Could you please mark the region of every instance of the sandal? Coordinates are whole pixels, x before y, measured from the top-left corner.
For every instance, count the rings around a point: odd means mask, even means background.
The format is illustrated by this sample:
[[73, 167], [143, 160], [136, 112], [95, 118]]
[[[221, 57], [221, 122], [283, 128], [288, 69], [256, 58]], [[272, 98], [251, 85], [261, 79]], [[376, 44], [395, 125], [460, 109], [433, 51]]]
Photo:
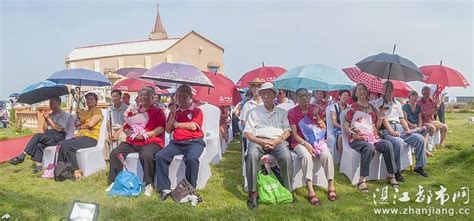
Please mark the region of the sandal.
[[315, 196], [317, 195], [310, 195], [312, 196], [308, 196], [308, 200], [312, 205], [317, 206], [321, 204], [320, 200]]
[[337, 198], [336, 190], [328, 190], [328, 199], [331, 201], [335, 201]]
[[83, 175], [81, 170], [75, 170], [74, 172], [74, 176], [76, 180], [77, 180], [81, 179]]
[[363, 184], [367, 184], [365, 183], [367, 182], [363, 181], [361, 182], [360, 182], [356, 184], [359, 190], [363, 193], [368, 193], [369, 192], [367, 187], [365, 187], [361, 188], [360, 185]]
[[[388, 183], [394, 188], [398, 189], [400, 187], [398, 181], [397, 183], [395, 176], [390, 176], [392, 177], [388, 177]], [[392, 182], [392, 179], [396, 180], [395, 181], [396, 182]]]

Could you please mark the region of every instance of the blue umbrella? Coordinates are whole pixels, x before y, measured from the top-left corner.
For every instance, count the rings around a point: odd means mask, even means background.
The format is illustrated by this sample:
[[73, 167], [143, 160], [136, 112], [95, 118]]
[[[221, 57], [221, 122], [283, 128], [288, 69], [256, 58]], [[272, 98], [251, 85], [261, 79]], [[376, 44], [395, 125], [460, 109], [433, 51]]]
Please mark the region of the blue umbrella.
[[274, 81], [276, 88], [283, 89], [291, 91], [295, 91], [300, 88], [305, 88], [309, 90], [315, 90], [330, 91], [346, 89], [351, 89], [355, 85], [341, 70], [326, 66], [317, 64], [309, 65], [296, 67], [289, 70], [284, 73]]
[[60, 84], [67, 84], [81, 86], [98, 86], [96, 87], [105, 86], [111, 86], [111, 83], [102, 73], [81, 68], [75, 68], [73, 69], [66, 69], [57, 72], [50, 76], [47, 80]]
[[362, 60], [355, 65], [364, 72], [371, 74], [383, 79], [390, 79], [402, 81], [406, 82], [413, 81], [423, 81], [423, 75], [418, 68], [413, 62], [394, 53], [396, 46], [395, 44], [392, 54], [385, 53], [381, 53], [376, 55], [370, 56]]
[[61, 84], [57, 84], [51, 81], [46, 80], [29, 86], [24, 89], [18, 98], [17, 102], [23, 103], [32, 104], [47, 100], [51, 98], [57, 96], [59, 97], [70, 93], [69, 92], [67, 86]]
[[14, 98], [18, 97], [20, 94], [18, 93], [13, 93], [9, 95], [9, 97]]

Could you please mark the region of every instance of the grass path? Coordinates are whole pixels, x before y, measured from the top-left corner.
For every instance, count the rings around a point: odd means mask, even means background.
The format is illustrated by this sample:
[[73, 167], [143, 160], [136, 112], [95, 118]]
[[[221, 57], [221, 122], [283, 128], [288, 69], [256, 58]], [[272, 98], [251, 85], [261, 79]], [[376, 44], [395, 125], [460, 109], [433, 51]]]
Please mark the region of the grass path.
[[[31, 175], [32, 163], [29, 159], [19, 166], [4, 164], [0, 165], [0, 217], [5, 213], [11, 214], [12, 220], [57, 220], [65, 217], [73, 200], [79, 200], [100, 203], [100, 220], [137, 220], [141, 219], [186, 220], [244, 220], [297, 219], [363, 220], [410, 219], [428, 220], [448, 218], [448, 215], [433, 215], [429, 217], [425, 215], [374, 215], [374, 208], [395, 208], [401, 210], [410, 206], [414, 208], [453, 208], [455, 213], [461, 208], [470, 209], [471, 216], [455, 214], [452, 218], [459, 220], [474, 220], [474, 202], [464, 205], [459, 200], [454, 203], [450, 201], [443, 206], [435, 198], [434, 192], [439, 190], [441, 185], [447, 188], [447, 192], [451, 195], [465, 185], [473, 190], [474, 186], [474, 125], [468, 125], [466, 119], [469, 114], [448, 114], [447, 119], [450, 126], [450, 131], [446, 148], [435, 151], [436, 158], [428, 158], [427, 171], [431, 177], [423, 178], [415, 175], [410, 171], [403, 172], [407, 181], [401, 185], [401, 192], [408, 192], [411, 198], [410, 202], [392, 202], [394, 191], [389, 187], [389, 205], [374, 205], [373, 194], [377, 188], [381, 189], [387, 185], [385, 181], [368, 182], [370, 193], [365, 195], [357, 191], [342, 174], [336, 173], [336, 183], [339, 200], [330, 203], [326, 197], [326, 191], [316, 187], [316, 192], [323, 202], [319, 207], [310, 206], [305, 199], [306, 191], [303, 187], [296, 191], [297, 202], [292, 204], [267, 206], [262, 204], [257, 210], [248, 210], [246, 204], [246, 195], [242, 190], [241, 161], [240, 145], [233, 142], [219, 165], [212, 166], [212, 175], [205, 189], [200, 191], [205, 201], [195, 208], [188, 205], [178, 205], [170, 200], [160, 203], [156, 194], [151, 197], [140, 196], [136, 198], [109, 198], [104, 191], [106, 187], [106, 172], [103, 171], [75, 182], [69, 181], [61, 183], [43, 179], [38, 175]], [[422, 185], [426, 191], [433, 190], [433, 201], [430, 205], [415, 202], [415, 195], [418, 191], [418, 185]]]

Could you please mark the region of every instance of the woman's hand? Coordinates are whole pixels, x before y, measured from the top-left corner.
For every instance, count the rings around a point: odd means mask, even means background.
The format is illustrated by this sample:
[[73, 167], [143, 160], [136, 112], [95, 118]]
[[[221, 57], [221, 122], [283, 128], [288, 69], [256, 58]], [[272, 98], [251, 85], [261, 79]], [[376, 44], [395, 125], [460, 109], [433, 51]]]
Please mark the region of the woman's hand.
[[314, 150], [312, 146], [308, 142], [304, 142], [303, 146], [305, 147], [308, 152], [312, 155], [314, 155]]
[[400, 133], [398, 131], [392, 130], [390, 130], [388, 131], [391, 136], [398, 137], [400, 136]]
[[359, 133], [353, 133], [352, 135], [352, 139], [353, 138], [357, 140], [364, 141], [366, 140], [366, 138], [363, 134]]

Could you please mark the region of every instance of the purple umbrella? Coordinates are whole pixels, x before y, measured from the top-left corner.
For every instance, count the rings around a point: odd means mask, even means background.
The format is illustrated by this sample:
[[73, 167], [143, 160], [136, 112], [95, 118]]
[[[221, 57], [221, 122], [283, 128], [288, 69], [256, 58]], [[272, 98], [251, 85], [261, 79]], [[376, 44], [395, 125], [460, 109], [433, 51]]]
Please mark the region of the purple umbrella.
[[144, 73], [140, 78], [173, 83], [188, 84], [194, 86], [199, 86], [214, 87], [212, 83], [202, 71], [195, 67], [190, 65], [177, 63], [169, 63], [165, 62], [155, 66]]
[[[117, 70], [116, 73], [123, 76], [129, 78], [138, 79], [149, 69], [143, 68], [137, 68], [131, 67], [133, 68], [122, 68]], [[161, 89], [168, 89], [172, 87], [173, 86], [169, 83], [154, 81], [155, 85], [159, 87]]]

